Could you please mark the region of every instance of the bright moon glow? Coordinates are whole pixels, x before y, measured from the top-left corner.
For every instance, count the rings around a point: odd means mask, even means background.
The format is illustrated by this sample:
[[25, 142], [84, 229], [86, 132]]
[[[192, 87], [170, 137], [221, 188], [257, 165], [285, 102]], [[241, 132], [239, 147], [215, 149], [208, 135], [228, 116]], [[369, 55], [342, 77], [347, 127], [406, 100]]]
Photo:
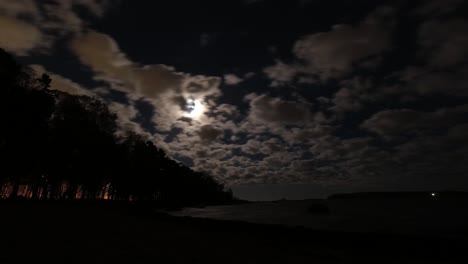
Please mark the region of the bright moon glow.
[[436, 196], [436, 193], [431, 193], [431, 196], [434, 197]]
[[205, 107], [201, 102], [200, 100], [190, 99], [188, 99], [187, 102], [187, 111], [185, 114], [185, 116], [190, 118], [197, 119], [202, 115], [205, 109]]

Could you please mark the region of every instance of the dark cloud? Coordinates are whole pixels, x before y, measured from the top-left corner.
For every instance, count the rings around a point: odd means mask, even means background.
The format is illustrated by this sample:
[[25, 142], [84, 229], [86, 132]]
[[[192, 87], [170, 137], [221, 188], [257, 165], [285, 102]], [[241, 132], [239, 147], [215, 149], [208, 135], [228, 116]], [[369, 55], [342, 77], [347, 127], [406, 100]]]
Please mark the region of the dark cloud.
[[272, 86], [279, 86], [289, 82], [293, 81], [296, 76], [300, 71], [301, 73], [302, 67], [299, 65], [292, 65], [286, 64], [278, 60], [277, 59], [276, 64], [266, 67], [264, 70], [264, 72], [268, 78], [272, 80]]
[[468, 105], [462, 105], [457, 107], [440, 109], [433, 112], [422, 112], [409, 109], [387, 110], [379, 112], [375, 114], [364, 122], [361, 127], [379, 134], [386, 137], [391, 137], [412, 134], [422, 134], [428, 131], [432, 132], [442, 128], [447, 128], [463, 121], [468, 111]]
[[241, 149], [244, 153], [253, 155], [258, 154], [262, 153], [261, 152], [262, 143], [260, 141], [253, 139], [249, 139], [241, 148]]
[[422, 68], [409, 68], [404, 71], [401, 78], [404, 82], [398, 93], [405, 94], [403, 93], [410, 94], [407, 92], [413, 92], [420, 95], [438, 95], [461, 96], [468, 96], [468, 66], [458, 68], [454, 71], [433, 71]]
[[426, 1], [421, 7], [417, 9], [415, 13], [421, 15], [432, 17], [438, 17], [440, 16], [449, 14], [457, 10], [464, 2], [464, 0], [432, 0], [430, 1]]
[[365, 20], [356, 26], [344, 25], [335, 25], [331, 31], [309, 35], [304, 37], [295, 44], [293, 51], [298, 58], [306, 62], [307, 71], [317, 74], [325, 78], [344, 75], [351, 71], [354, 64], [372, 56], [377, 55], [391, 47], [392, 33], [394, 24], [392, 15], [394, 11], [388, 7], [381, 7], [368, 16]]
[[223, 135], [223, 131], [214, 127], [210, 125], [203, 125], [197, 133], [202, 141], [207, 142], [211, 142], [217, 139]]
[[427, 185], [428, 188], [454, 188], [454, 186], [464, 186], [466, 183], [466, 172], [468, 169], [466, 157], [468, 155], [467, 140], [466, 136], [460, 135], [458, 130], [467, 128], [465, 124], [461, 124], [450, 129], [448, 133], [437, 136], [426, 136], [411, 140], [397, 147], [397, 157], [405, 169], [402, 173], [401, 183], [406, 183], [414, 185]]
[[331, 101], [334, 105], [329, 109], [339, 113], [348, 112], [355, 112], [361, 110], [365, 101], [367, 100], [370, 92], [374, 86], [373, 81], [369, 78], [358, 77], [354, 77], [354, 78], [340, 82], [341, 87], [334, 95]]
[[250, 104], [250, 109], [249, 118], [254, 122], [264, 123], [270, 125], [274, 125], [301, 124], [308, 121], [312, 116], [310, 109], [310, 105], [299, 102], [284, 100], [280, 98], [271, 97], [266, 95], [249, 94], [246, 97]]
[[270, 79], [272, 79], [274, 85], [292, 81], [294, 77], [300, 74], [306, 74], [321, 79], [325, 79], [341, 77], [351, 72], [358, 64], [375, 66], [375, 63], [368, 64], [369, 60], [374, 61], [378, 55], [391, 48], [392, 38], [392, 34], [395, 22], [394, 17], [394, 10], [389, 7], [380, 7], [372, 13], [360, 23], [356, 25], [350, 25], [344, 24], [334, 25], [330, 31], [310, 34], [303, 37], [296, 42], [293, 48], [293, 53], [299, 61], [293, 64], [285, 64], [279, 61], [273, 66], [265, 68], [265, 72]]
[[458, 65], [467, 62], [468, 52], [468, 33], [466, 29], [468, 26], [468, 20], [460, 18], [454, 18], [454, 19], [439, 21], [441, 20], [430, 20], [421, 25], [419, 34], [420, 42], [423, 48], [421, 52], [421, 56], [428, 60], [429, 66], [436, 68], [441, 68]]
[[204, 47], [208, 46], [212, 38], [212, 36], [210, 34], [206, 33], [202, 33], [200, 36], [200, 46], [203, 47]]
[[417, 133], [419, 129], [424, 127], [429, 128], [433, 125], [428, 122], [427, 116], [420, 112], [414, 110], [406, 109], [402, 109], [400, 110], [388, 110], [376, 113], [362, 124], [362, 127], [369, 130], [385, 136], [399, 135], [403, 133], [408, 133], [412, 132]]

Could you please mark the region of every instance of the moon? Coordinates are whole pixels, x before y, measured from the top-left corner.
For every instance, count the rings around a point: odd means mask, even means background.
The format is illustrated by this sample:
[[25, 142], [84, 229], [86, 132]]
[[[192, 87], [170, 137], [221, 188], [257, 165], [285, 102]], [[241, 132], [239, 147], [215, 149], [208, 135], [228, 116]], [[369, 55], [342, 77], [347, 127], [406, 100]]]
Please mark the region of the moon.
[[187, 102], [187, 112], [186, 110], [185, 116], [193, 119], [197, 119], [201, 117], [205, 110], [205, 107], [200, 100], [194, 99], [188, 99]]

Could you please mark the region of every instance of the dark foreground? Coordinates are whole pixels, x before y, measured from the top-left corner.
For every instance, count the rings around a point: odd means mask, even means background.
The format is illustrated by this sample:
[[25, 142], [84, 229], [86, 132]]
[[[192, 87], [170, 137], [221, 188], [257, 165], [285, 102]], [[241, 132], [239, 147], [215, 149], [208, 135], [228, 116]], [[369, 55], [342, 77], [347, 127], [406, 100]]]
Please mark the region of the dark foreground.
[[238, 222], [173, 217], [154, 213], [145, 206], [131, 206], [127, 204], [107, 203], [78, 203], [8, 202], [0, 202], [0, 263], [137, 263], [468, 263], [468, 240], [447, 240], [385, 235], [318, 231], [301, 228], [286, 228], [281, 226], [253, 224]]

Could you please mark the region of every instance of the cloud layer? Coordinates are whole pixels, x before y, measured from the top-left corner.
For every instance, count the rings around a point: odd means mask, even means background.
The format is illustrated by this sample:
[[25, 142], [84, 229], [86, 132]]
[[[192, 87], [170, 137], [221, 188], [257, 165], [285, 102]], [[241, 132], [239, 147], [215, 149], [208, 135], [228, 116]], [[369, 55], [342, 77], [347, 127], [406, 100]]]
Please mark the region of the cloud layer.
[[[350, 21], [344, 20], [320, 29], [302, 30], [288, 42], [274, 43], [269, 47], [263, 42], [265, 54], [254, 56], [251, 64], [222, 69], [216, 74], [195, 74], [171, 65], [158, 63], [160, 58], [151, 58], [155, 63], [142, 63], [128, 54], [119, 44], [119, 36], [97, 31], [82, 18], [84, 14], [97, 19], [105, 16], [109, 2], [93, 0], [39, 1], [7, 1], [0, 2], [0, 45], [18, 56], [25, 56], [50, 54], [59, 41], [66, 42], [66, 50], [90, 78], [86, 85], [51, 71], [54, 89], [78, 95], [101, 96], [118, 115], [121, 136], [130, 131], [140, 133], [178, 159], [198, 170], [208, 172], [229, 185], [257, 183], [316, 183], [325, 185], [344, 184], [351, 186], [426, 187], [448, 188], [468, 182], [464, 177], [467, 169], [468, 89], [468, 21], [458, 12], [464, 2], [435, 0], [408, 6], [402, 4], [380, 5]], [[224, 42], [220, 32], [213, 42], [208, 32], [196, 33], [196, 45], [201, 52], [225, 50], [215, 46]], [[268, 1], [246, 1], [246, 8], [269, 5]], [[214, 53], [215, 68], [221, 67], [219, 53]], [[38, 63], [33, 66], [39, 72], [47, 70]], [[225, 57], [237, 62], [234, 55]], [[192, 114], [196, 105], [200, 113]]]

